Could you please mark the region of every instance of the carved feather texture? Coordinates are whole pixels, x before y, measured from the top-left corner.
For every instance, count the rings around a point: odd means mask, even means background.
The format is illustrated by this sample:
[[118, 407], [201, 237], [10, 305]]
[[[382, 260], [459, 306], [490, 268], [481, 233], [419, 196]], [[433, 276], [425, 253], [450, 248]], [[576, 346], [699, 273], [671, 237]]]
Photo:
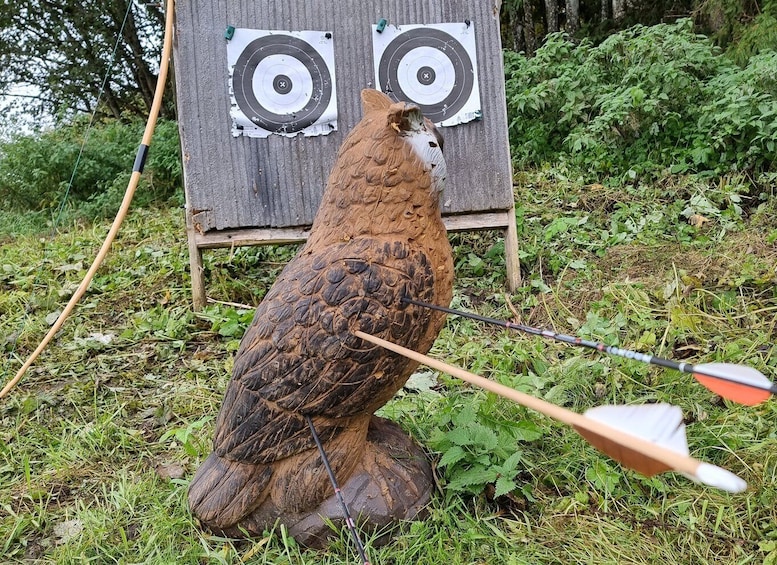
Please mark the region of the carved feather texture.
[[418, 364], [359, 340], [351, 332], [360, 329], [426, 353], [444, 324], [444, 315], [400, 302], [404, 295], [446, 306], [451, 300], [453, 271], [450, 245], [440, 216], [438, 196], [445, 168], [437, 133], [415, 106], [393, 102], [377, 91], [363, 92], [364, 118], [344, 140], [306, 244], [286, 267], [255, 312], [255, 316], [242, 341], [217, 421], [213, 453], [198, 471], [190, 487], [190, 507], [206, 526], [233, 533], [241, 526], [260, 531], [288, 512], [312, 510], [332, 493], [303, 416], [311, 415], [342, 485], [357, 469], [369, 475], [368, 462], [387, 459], [364, 451], [379, 448], [366, 440], [373, 412], [392, 398]]

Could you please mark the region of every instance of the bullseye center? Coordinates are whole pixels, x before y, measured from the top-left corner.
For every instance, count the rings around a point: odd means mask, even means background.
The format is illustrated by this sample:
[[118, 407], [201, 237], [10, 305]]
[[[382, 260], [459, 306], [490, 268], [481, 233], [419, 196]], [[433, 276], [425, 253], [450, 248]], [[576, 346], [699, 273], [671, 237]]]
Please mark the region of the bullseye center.
[[433, 83], [436, 77], [435, 70], [428, 66], [424, 66], [419, 68], [417, 72], [417, 79], [421, 84], [425, 85], [429, 85]]
[[291, 79], [287, 75], [279, 74], [274, 78], [273, 83], [273, 87], [275, 91], [279, 94], [288, 94], [292, 89], [292, 83]]

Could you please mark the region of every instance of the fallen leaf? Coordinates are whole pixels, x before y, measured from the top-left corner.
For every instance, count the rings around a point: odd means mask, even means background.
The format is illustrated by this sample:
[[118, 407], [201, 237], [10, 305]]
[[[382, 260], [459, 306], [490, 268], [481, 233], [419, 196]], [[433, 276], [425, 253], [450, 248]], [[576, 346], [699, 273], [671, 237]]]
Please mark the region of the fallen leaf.
[[431, 371], [420, 371], [411, 375], [404, 386], [405, 389], [420, 392], [437, 392], [433, 389], [437, 384], [437, 380], [435, 374]]
[[61, 310], [57, 310], [48, 314], [45, 319], [46, 323], [49, 325], [53, 325], [61, 314]]
[[110, 333], [106, 334], [98, 333], [100, 332], [96, 332], [89, 335], [87, 339], [90, 340], [96, 341], [103, 344], [107, 345], [111, 343], [115, 337], [115, 334]]
[[83, 263], [79, 261], [75, 263], [62, 265], [54, 269], [61, 272], [75, 271], [79, 271], [83, 270]]
[[77, 519], [69, 520], [56, 524], [53, 528], [53, 532], [55, 539], [55, 543], [58, 545], [66, 544], [73, 539], [79, 536], [83, 529], [83, 525], [81, 521]]

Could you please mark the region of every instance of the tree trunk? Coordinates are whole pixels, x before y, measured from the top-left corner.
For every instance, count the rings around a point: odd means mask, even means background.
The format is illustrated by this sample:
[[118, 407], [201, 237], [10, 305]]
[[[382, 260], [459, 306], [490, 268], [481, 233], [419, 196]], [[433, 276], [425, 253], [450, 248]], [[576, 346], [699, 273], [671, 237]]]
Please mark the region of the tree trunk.
[[559, 32], [558, 11], [558, 4], [557, 0], [545, 0], [546, 15], [547, 29], [547, 33]]
[[525, 52], [526, 46], [523, 21], [520, 13], [516, 11], [512, 11], [509, 16], [509, 28], [512, 39], [512, 45], [513, 51], [520, 53], [521, 52]]
[[523, 5], [524, 30], [525, 38], [526, 55], [530, 56], [534, 55], [536, 48], [536, 39], [531, 1], [527, 0], [524, 0]]
[[626, 5], [625, 0], [612, 0], [612, 14], [613, 18], [616, 23], [621, 22], [625, 16], [626, 9]]
[[601, 0], [600, 21], [602, 23], [606, 21], [610, 18], [610, 0]]
[[566, 21], [565, 30], [572, 36], [579, 28], [579, 0], [566, 0]]
[[111, 115], [118, 120], [122, 118], [122, 106], [121, 102], [110, 87], [111, 86], [107, 84], [103, 92], [102, 101], [109, 110]]
[[155, 90], [156, 80], [155, 74], [151, 72], [144, 58], [144, 52], [141, 44], [136, 25], [134, 12], [131, 10], [127, 13], [126, 23], [123, 29], [123, 38], [125, 54], [124, 58], [130, 68], [143, 102], [145, 112], [149, 111], [151, 107]]

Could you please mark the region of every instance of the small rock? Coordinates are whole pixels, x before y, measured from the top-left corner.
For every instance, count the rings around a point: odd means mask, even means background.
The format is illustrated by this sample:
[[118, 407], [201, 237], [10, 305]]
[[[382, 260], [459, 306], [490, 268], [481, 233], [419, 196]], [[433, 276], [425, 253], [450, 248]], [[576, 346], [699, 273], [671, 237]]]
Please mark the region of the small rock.
[[180, 479], [184, 477], [185, 473], [184, 467], [177, 463], [166, 463], [162, 464], [158, 464], [155, 468], [155, 470], [161, 479]]

